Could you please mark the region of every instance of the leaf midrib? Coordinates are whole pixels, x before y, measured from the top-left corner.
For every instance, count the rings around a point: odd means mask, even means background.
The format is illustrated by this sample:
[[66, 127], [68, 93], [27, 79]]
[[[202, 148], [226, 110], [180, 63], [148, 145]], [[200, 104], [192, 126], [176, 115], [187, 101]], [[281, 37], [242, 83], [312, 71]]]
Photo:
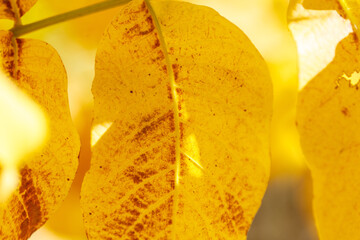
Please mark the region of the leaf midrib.
[[162, 32], [160, 24], [155, 12], [151, 5], [149, 0], [144, 0], [146, 5], [149, 10], [156, 27], [161, 47], [165, 57], [168, 77], [170, 84], [174, 110], [175, 131], [176, 139], [175, 153], [176, 157], [175, 166], [175, 177], [174, 182], [175, 180], [174, 199], [173, 203], [172, 224], [173, 228], [172, 235], [172, 239], [175, 240], [176, 238], [176, 230], [175, 232], [176, 224], [176, 216], [178, 211], [179, 191], [178, 191], [180, 171], [180, 156], [181, 152], [180, 145], [180, 124], [178, 104], [178, 97], [176, 91], [175, 76], [173, 71], [172, 66], [168, 52], [167, 44], [166, 44], [164, 36]]

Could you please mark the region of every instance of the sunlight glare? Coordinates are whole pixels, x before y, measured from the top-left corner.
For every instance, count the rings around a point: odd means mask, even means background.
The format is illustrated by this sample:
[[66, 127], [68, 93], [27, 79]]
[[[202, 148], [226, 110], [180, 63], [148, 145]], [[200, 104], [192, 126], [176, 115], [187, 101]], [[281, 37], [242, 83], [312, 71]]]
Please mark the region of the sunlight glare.
[[114, 123], [110, 122], [104, 122], [106, 123], [99, 124], [94, 126], [92, 130], [91, 139], [91, 145], [92, 147], [95, 146], [95, 145], [103, 135], [111, 126]]
[[195, 134], [191, 134], [185, 139], [184, 144], [184, 149], [182, 153], [186, 158], [185, 162], [186, 161], [189, 171], [190, 174], [197, 177], [201, 177], [203, 175], [203, 171], [204, 171], [202, 164], [201, 166], [200, 152], [196, 138]]

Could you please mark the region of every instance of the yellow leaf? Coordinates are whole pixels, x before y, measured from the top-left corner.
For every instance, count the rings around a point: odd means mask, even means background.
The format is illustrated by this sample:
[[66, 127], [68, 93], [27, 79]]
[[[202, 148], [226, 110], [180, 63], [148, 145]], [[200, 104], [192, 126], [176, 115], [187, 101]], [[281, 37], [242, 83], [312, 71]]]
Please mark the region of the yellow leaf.
[[4, 169], [0, 176], [0, 202], [5, 200], [12, 192], [16, 188], [18, 180], [17, 177], [17, 169], [24, 160], [42, 147], [45, 140], [47, 129], [47, 123], [46, 118], [42, 110], [27, 96], [23, 93], [7, 79], [5, 75], [0, 70], [0, 157], [0, 164]]
[[85, 226], [89, 239], [245, 239], [253, 218], [260, 205], [268, 180], [270, 167], [269, 156], [269, 127], [272, 108], [272, 86], [264, 60], [246, 36], [234, 25], [209, 8], [180, 2], [153, 2], [156, 15], [145, 1], [136, 0], [121, 8], [120, 14], [113, 20], [104, 34], [99, 46], [96, 59], [96, 74], [93, 86], [94, 101], [93, 150], [91, 167], [84, 180], [81, 196]]
[[22, 16], [35, 4], [37, 0], [0, 0], [0, 19], [9, 19], [14, 20], [21, 17]]
[[[77, 168], [77, 158], [79, 151], [79, 140], [70, 117], [67, 95], [67, 83], [65, 70], [60, 59], [55, 50], [45, 43], [40, 41], [27, 39], [13, 39], [11, 33], [6, 31], [0, 31], [0, 60], [3, 71], [13, 78], [15, 84], [30, 96], [37, 103], [41, 106], [48, 116], [49, 128], [49, 138], [42, 151], [35, 154], [32, 158], [27, 160], [25, 165], [20, 170], [20, 183], [17, 189], [5, 203], [0, 203], [0, 239], [26, 239], [45, 222], [63, 200], [68, 192]], [[20, 149], [25, 146], [17, 145]]]
[[[297, 121], [302, 147], [312, 173], [314, 189], [314, 212], [320, 240], [359, 239], [360, 233], [360, 208], [359, 203], [360, 193], [359, 189], [360, 181], [359, 173], [360, 169], [360, 119], [360, 95], [359, 89], [360, 57], [359, 42], [352, 30], [350, 22], [344, 18], [338, 2], [312, 1], [317, 10], [305, 9], [312, 6], [304, 4], [297, 3], [294, 7], [293, 13], [299, 13], [299, 8], [304, 15], [299, 15], [291, 19], [290, 25], [298, 45], [300, 61], [300, 75], [305, 76], [310, 70], [309, 81], [299, 94], [297, 110]], [[317, 66], [316, 71], [310, 69], [310, 65]], [[307, 44], [309, 48], [305, 50]]]

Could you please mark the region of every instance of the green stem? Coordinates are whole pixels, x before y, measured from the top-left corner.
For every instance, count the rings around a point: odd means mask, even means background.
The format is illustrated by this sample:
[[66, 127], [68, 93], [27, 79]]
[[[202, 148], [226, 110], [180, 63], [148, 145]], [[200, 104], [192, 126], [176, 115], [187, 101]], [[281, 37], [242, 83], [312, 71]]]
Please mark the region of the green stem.
[[80, 17], [88, 15], [94, 13], [109, 9], [125, 4], [132, 0], [106, 0], [108, 1], [101, 2], [75, 10], [61, 14], [48, 18], [29, 24], [16, 26], [9, 30], [13, 32], [15, 38], [31, 32], [59, 23]]

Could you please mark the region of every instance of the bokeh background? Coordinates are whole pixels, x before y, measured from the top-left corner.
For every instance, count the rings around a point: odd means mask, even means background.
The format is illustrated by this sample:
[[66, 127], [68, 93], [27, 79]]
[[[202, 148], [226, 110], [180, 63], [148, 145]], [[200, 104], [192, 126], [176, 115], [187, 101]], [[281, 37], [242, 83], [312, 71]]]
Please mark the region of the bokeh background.
[[[272, 165], [270, 182], [261, 207], [249, 232], [248, 240], [317, 240], [312, 214], [311, 205], [312, 198], [311, 177], [302, 154], [295, 125], [295, 108], [298, 89], [297, 70], [297, 56], [295, 43], [287, 27], [287, 11], [289, 0], [187, 0], [193, 3], [212, 7], [244, 31], [261, 53], [268, 65], [272, 77], [274, 89], [274, 109], [271, 140], [271, 147]], [[69, 98], [72, 116], [81, 138], [82, 146], [80, 157], [80, 166], [68, 197], [43, 228], [34, 233], [30, 240], [85, 240], [79, 201], [80, 190], [83, 177], [90, 164], [90, 132], [92, 113], [92, 103], [91, 86], [94, 75], [94, 63], [97, 44], [103, 31], [112, 18], [116, 15], [118, 8], [112, 9], [56, 25], [25, 35], [26, 38], [35, 38], [48, 42], [57, 50], [63, 61], [68, 74], [69, 88]], [[28, 23], [95, 3], [102, 0], [38, 0], [37, 4], [23, 17], [23, 24]], [[12, 22], [0, 19], [0, 28], [10, 28]]]

